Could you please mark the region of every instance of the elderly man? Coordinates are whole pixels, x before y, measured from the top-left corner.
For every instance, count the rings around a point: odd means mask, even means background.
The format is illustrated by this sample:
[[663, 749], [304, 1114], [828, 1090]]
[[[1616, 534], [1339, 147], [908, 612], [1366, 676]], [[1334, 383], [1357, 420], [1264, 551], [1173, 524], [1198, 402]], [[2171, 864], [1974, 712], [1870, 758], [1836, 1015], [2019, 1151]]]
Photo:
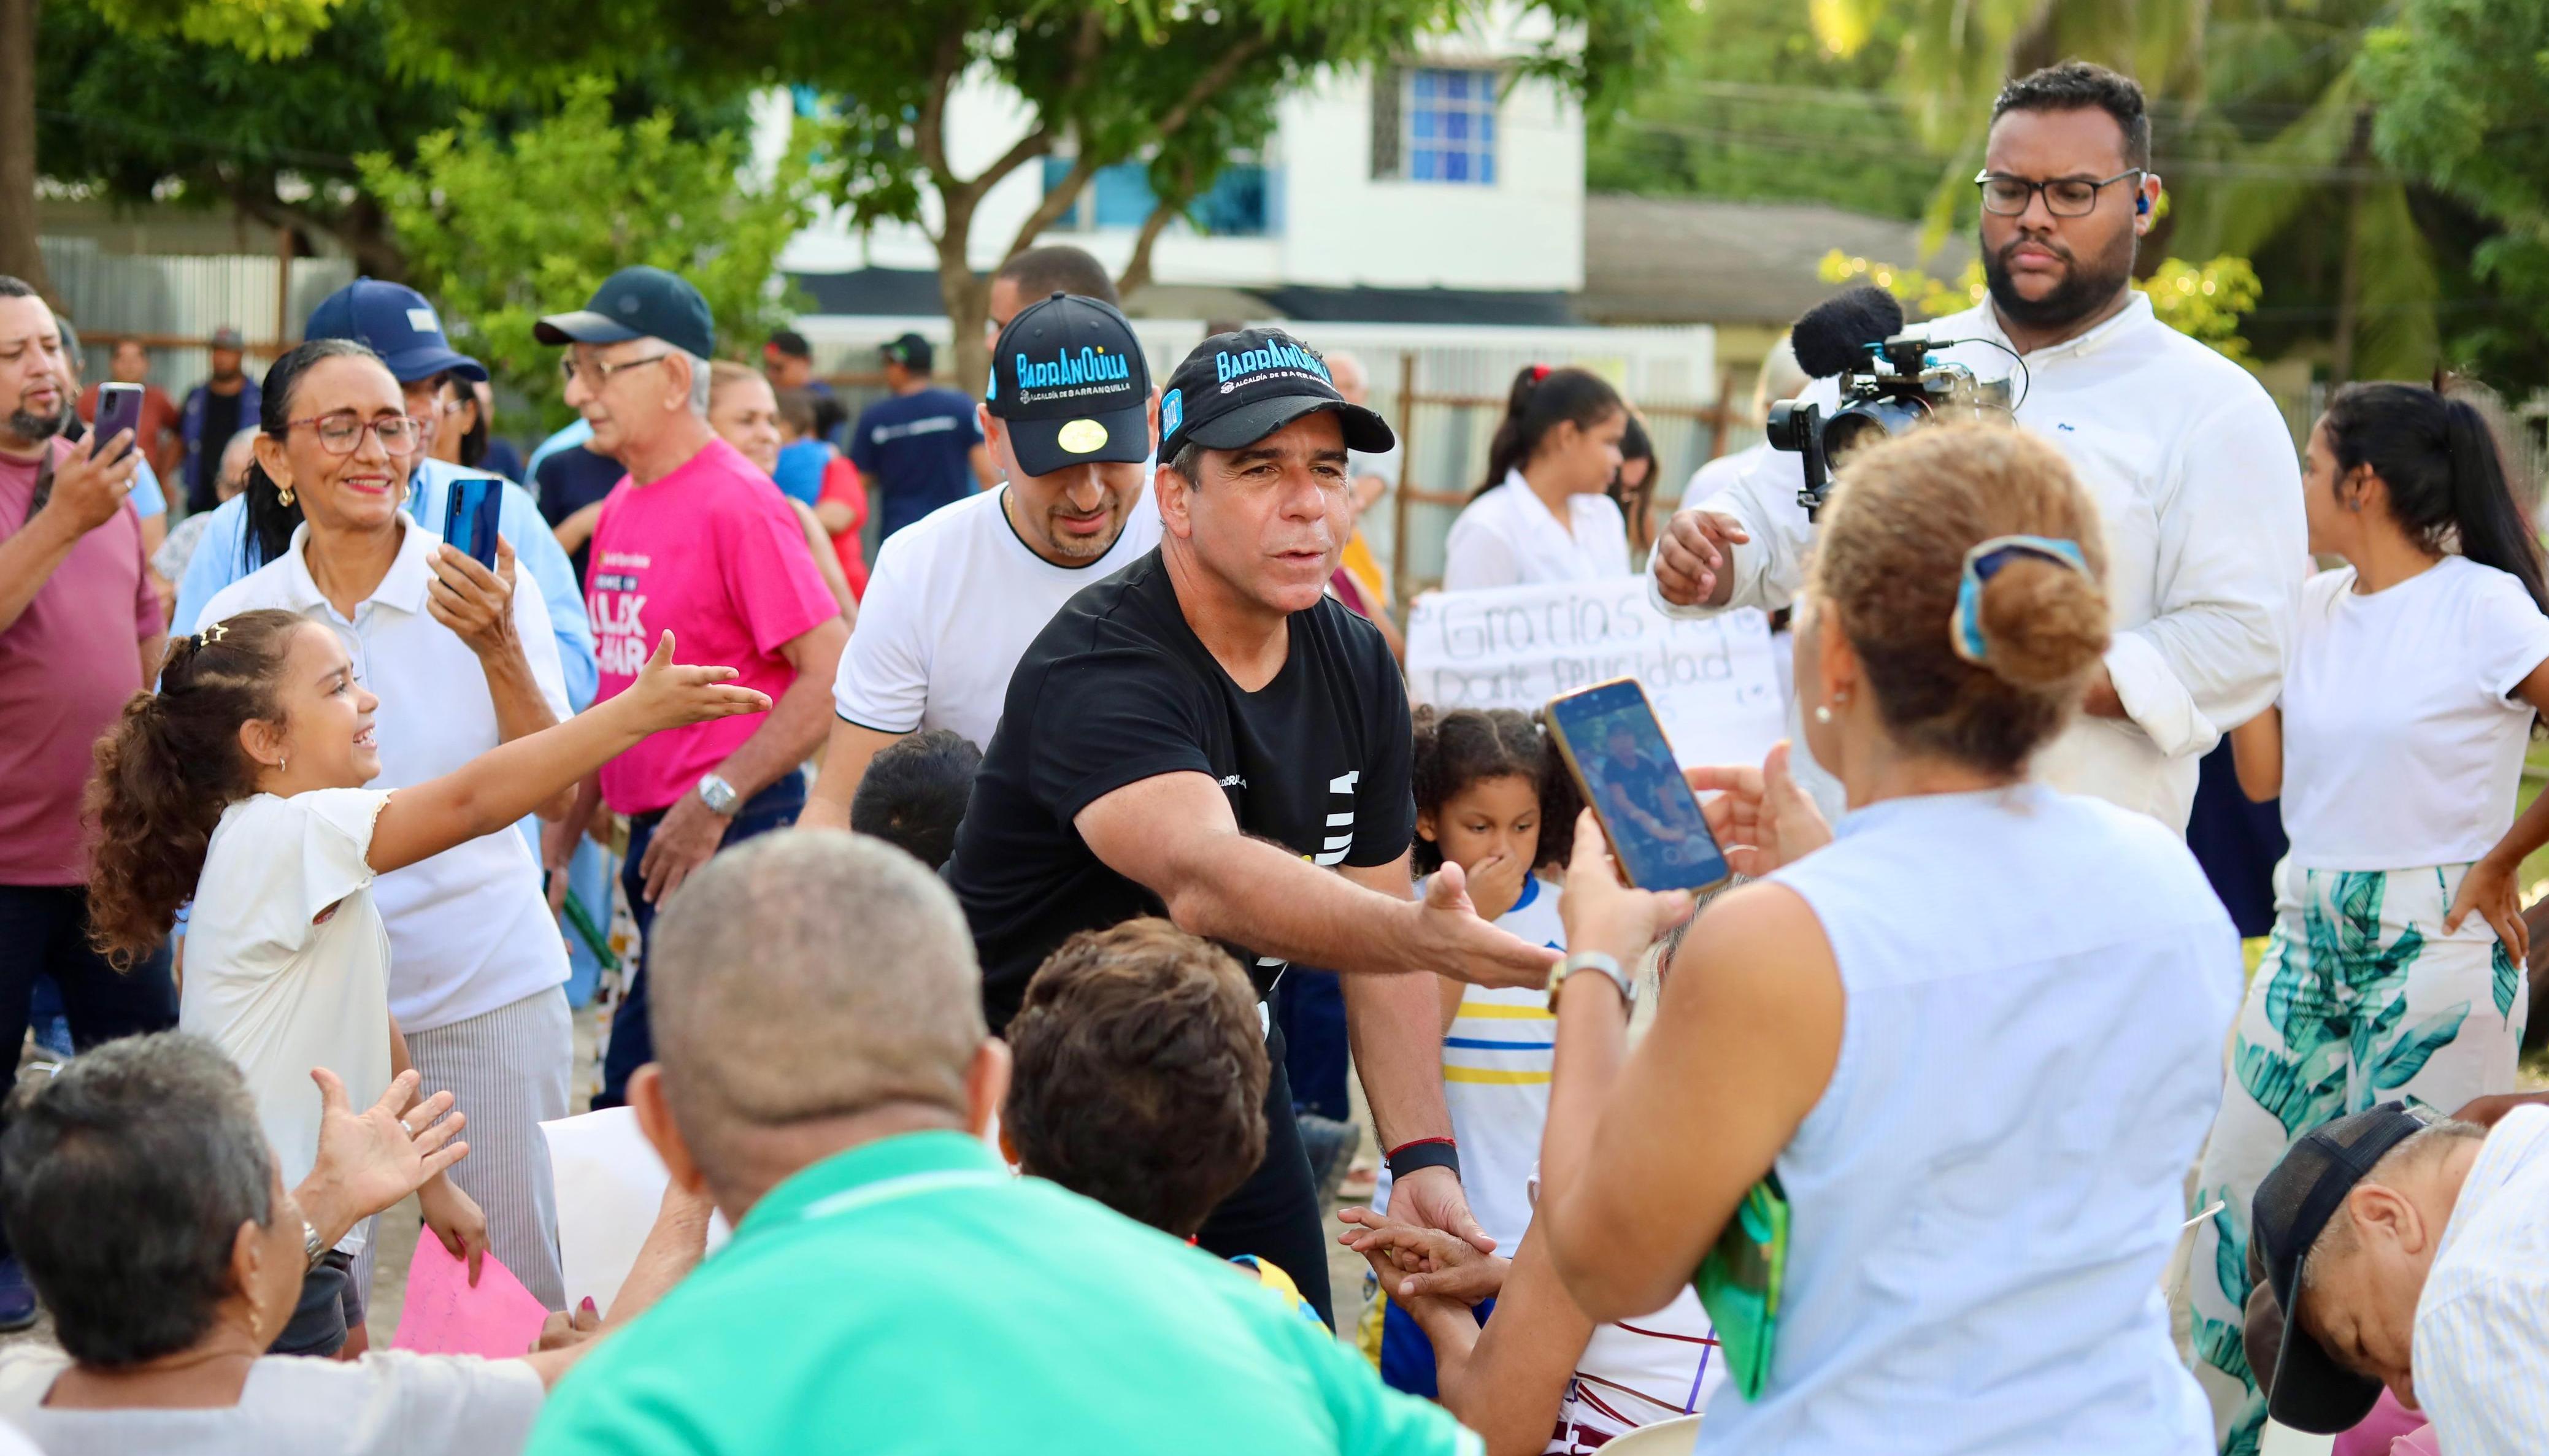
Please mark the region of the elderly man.
[[[1007, 484], [939, 509], [884, 544], [834, 688], [830, 746], [802, 824], [847, 829], [852, 798], [870, 762], [889, 745], [916, 731], [949, 728], [979, 747], [991, 741], [1016, 663], [1048, 620], [1074, 594], [1138, 559], [1159, 541], [1159, 514], [1145, 496], [1153, 437], [1150, 372], [1129, 324], [1110, 304], [1057, 294], [1020, 313], [993, 349], [991, 395], [979, 409], [979, 422]], [[1085, 349], [1091, 359], [1119, 358], [1125, 372], [1041, 390], [1023, 379]]]
[[2516, 1105], [2490, 1129], [2459, 1121], [2434, 1122], [2394, 1102], [2329, 1123], [2299, 1140], [2254, 1195], [2252, 1243], [2261, 1249], [2268, 1289], [2288, 1316], [2270, 1368], [2259, 1370], [2273, 1418], [2303, 1431], [2334, 1434], [2362, 1422], [2386, 1386], [2402, 1407], [2424, 1411], [2448, 1456], [2533, 1456], [2549, 1449], [2549, 1108]]
[[[1245, 947], [1261, 997], [1294, 960], [1350, 972], [1346, 998], [1359, 1065], [1397, 1179], [1392, 1197], [1420, 1223], [1480, 1238], [1461, 1191], [1442, 1093], [1437, 981], [1422, 971], [1493, 984], [1540, 984], [1557, 957], [1478, 919], [1455, 867], [1433, 876], [1424, 902], [1414, 902], [1407, 855], [1413, 831], [1410, 716], [1403, 683], [1378, 633], [1325, 592], [1353, 522], [1348, 449], [1386, 450], [1394, 437], [1380, 416], [1342, 400], [1315, 350], [1281, 332], [1249, 330], [1208, 337], [1180, 364], [1160, 404], [1162, 547], [1075, 596], [1037, 636], [1017, 668], [945, 875], [966, 907], [986, 969], [984, 994], [995, 1031], [1014, 1013], [1034, 969], [1073, 933], [1165, 913], [1185, 931]], [[1293, 1275], [1321, 1316], [1332, 1316], [1316, 1191], [1294, 1123], [1279, 1031], [1272, 1039], [1268, 1152], [1255, 1177], [1216, 1212], [1199, 1236], [1215, 1252], [1264, 1255]]]
[[[758, 468], [713, 432], [707, 418], [714, 336], [708, 304], [690, 283], [661, 269], [638, 265], [610, 276], [582, 311], [543, 318], [534, 329], [541, 342], [568, 347], [566, 400], [594, 428], [590, 447], [618, 461], [628, 474], [604, 502], [591, 544], [587, 604], [600, 645], [601, 699], [627, 689], [661, 634], [672, 633], [684, 661], [733, 665], [741, 684], [766, 691], [773, 710], [659, 734], [608, 765], [580, 797], [564, 834], [577, 835], [599, 802], [631, 819], [622, 881], [642, 938], [659, 902], [720, 848], [792, 823], [805, 801], [801, 766], [824, 736], [828, 693], [849, 629], [807, 551], [798, 520]], [[646, 972], [640, 967], [614, 1015], [599, 1107], [620, 1105], [629, 1074], [652, 1057]]]
[[[176, 999], [164, 949], [121, 974], [90, 947], [84, 887], [89, 869], [80, 811], [96, 739], [116, 722], [127, 701], [155, 677], [165, 640], [162, 607], [148, 576], [141, 525], [129, 498], [142, 457], [126, 434], [70, 446], [59, 435], [71, 412], [58, 329], [48, 306], [22, 280], [0, 275], [0, 1044], [13, 1059], [25, 1037], [33, 982], [47, 973], [59, 988], [77, 1047], [175, 1025]], [[0, 1241], [0, 1328], [23, 1328], [35, 1319], [35, 1299], [16, 1260]]]
[[[1979, 249], [1991, 297], [1982, 306], [1921, 324], [1940, 358], [2017, 383], [2016, 420], [2058, 446], [2102, 504], [2110, 563], [2108, 591], [2116, 631], [2079, 722], [2037, 756], [2039, 776], [2186, 828], [2204, 753], [2276, 697], [2291, 594], [2308, 565], [2297, 451], [2280, 411], [2251, 374], [2160, 321], [2130, 280], [2139, 237], [2151, 228], [2160, 192], [2142, 94], [2135, 82], [2100, 67], [2070, 61], [2010, 81], [1996, 101], [1980, 175]], [[1798, 593], [1814, 529], [1799, 501], [1802, 457], [1773, 451], [1707, 500], [1686, 499], [1649, 562], [1654, 593], [1666, 612], [1692, 616], [1732, 606], [1787, 607]], [[1831, 411], [1838, 386], [1822, 380], [1801, 397]], [[1799, 777], [1829, 799], [1833, 785], [1811, 771]]]
[[1232, 1269], [1051, 1183], [1013, 1177], [983, 1138], [1009, 1080], [1006, 1048], [987, 1035], [967, 924], [947, 890], [916, 861], [876, 841], [812, 832], [767, 838], [716, 859], [666, 905], [650, 969], [662, 1013], [661, 1060], [631, 1081], [631, 1105], [678, 1186], [705, 1190], [735, 1228], [732, 1243], [560, 1385], [530, 1441], [539, 1456], [653, 1450], [830, 1453], [1011, 1452], [1168, 1456], [1207, 1445], [1222, 1456], [1475, 1450], [1475, 1440], [1435, 1410], [1382, 1390], [1369, 1365]]

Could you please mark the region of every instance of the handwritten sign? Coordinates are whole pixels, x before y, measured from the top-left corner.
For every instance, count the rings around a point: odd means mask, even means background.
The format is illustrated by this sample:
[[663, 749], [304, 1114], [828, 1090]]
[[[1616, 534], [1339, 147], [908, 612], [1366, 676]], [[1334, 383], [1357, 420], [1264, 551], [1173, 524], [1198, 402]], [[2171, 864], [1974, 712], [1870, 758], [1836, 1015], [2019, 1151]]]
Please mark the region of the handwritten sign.
[[1513, 708], [1534, 713], [1554, 696], [1614, 679], [1632, 676], [1644, 685], [1682, 766], [1757, 762], [1783, 734], [1784, 717], [1765, 617], [1747, 608], [1700, 619], [1667, 618], [1650, 602], [1643, 577], [1595, 582], [1430, 593], [1413, 604], [1406, 634], [1411, 701], [1443, 707]]
[[453, 1256], [429, 1229], [418, 1242], [406, 1285], [400, 1320], [393, 1342], [395, 1348], [425, 1353], [479, 1355], [488, 1358], [506, 1358], [527, 1354], [540, 1332], [548, 1312], [492, 1252], [485, 1255], [478, 1285], [469, 1285], [466, 1262]]

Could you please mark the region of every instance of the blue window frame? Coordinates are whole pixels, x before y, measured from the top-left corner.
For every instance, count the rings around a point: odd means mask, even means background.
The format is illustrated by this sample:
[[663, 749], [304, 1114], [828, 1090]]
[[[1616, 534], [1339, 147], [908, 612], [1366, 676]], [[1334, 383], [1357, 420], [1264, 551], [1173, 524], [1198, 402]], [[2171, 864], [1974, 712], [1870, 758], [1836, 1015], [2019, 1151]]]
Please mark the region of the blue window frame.
[[[1224, 167], [1213, 184], [1187, 211], [1187, 220], [1199, 233], [1216, 236], [1266, 236], [1280, 230], [1279, 172], [1258, 164], [1234, 162]], [[1055, 231], [1137, 230], [1158, 204], [1148, 182], [1148, 165], [1135, 160], [1099, 169], [1086, 189], [1053, 226]], [[1048, 192], [1063, 185], [1073, 165], [1068, 158], [1046, 157], [1043, 164], [1044, 185]]]
[[1490, 69], [1424, 67], [1407, 72], [1405, 175], [1410, 181], [1463, 185], [1493, 185], [1496, 180], [1496, 146], [1497, 73]]

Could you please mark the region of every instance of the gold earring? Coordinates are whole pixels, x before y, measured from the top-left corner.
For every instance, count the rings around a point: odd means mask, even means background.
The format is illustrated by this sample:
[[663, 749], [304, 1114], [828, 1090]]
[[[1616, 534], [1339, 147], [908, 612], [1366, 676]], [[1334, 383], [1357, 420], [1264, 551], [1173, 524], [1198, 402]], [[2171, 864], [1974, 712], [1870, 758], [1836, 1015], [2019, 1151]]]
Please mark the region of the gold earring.
[[278, 500], [281, 505], [288, 507], [294, 503], [294, 492], [291, 486], [285, 485], [278, 488]]

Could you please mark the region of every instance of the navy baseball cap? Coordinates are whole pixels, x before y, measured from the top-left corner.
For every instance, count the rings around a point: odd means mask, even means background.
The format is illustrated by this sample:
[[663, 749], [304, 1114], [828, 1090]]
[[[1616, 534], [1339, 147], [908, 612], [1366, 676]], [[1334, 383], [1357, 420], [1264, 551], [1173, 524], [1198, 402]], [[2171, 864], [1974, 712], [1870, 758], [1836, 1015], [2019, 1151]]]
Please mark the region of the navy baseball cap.
[[[429, 300], [416, 290], [403, 285], [361, 277], [324, 299], [305, 321], [305, 339], [347, 339], [363, 343], [377, 353], [403, 385], [449, 372], [473, 382], [486, 382], [489, 373], [480, 362], [451, 348]], [[215, 347], [225, 346], [217, 334]]]
[[933, 368], [934, 350], [928, 339], [916, 332], [908, 332], [880, 346], [880, 354], [884, 359], [919, 373], [927, 373]]
[[1151, 382], [1143, 350], [1123, 315], [1107, 303], [1058, 292], [1015, 315], [994, 345], [986, 404], [990, 412], [1007, 423], [1018, 465], [1030, 476], [1044, 476], [1086, 462], [1138, 463], [1150, 457], [1149, 401]]
[[538, 342], [551, 345], [614, 343], [642, 337], [656, 337], [705, 360], [713, 354], [714, 329], [708, 304], [696, 288], [678, 275], [652, 266], [639, 265], [621, 269], [601, 283], [584, 310], [540, 318], [533, 330]]
[[2331, 1122], [2300, 1138], [2259, 1185], [2252, 1201], [2251, 1248], [2261, 1248], [2265, 1279], [2284, 1317], [2279, 1346], [2270, 1370], [2253, 1366], [2268, 1394], [2268, 1414], [2284, 1424], [2308, 1433], [2334, 1434], [2353, 1428], [2369, 1413], [2384, 1388], [2382, 1381], [2341, 1365], [2304, 1327], [2297, 1306], [2304, 1260], [2346, 1197], [2392, 1149], [2428, 1125], [2426, 1121], [2396, 1100]]
[[1338, 414], [1349, 449], [1377, 454], [1393, 448], [1396, 436], [1378, 413], [1345, 401], [1337, 391], [1322, 357], [1311, 347], [1281, 330], [1249, 328], [1208, 337], [1173, 371], [1161, 407], [1161, 459], [1172, 459], [1187, 442], [1218, 451], [1241, 448], [1266, 438], [1301, 416], [1325, 410]]

